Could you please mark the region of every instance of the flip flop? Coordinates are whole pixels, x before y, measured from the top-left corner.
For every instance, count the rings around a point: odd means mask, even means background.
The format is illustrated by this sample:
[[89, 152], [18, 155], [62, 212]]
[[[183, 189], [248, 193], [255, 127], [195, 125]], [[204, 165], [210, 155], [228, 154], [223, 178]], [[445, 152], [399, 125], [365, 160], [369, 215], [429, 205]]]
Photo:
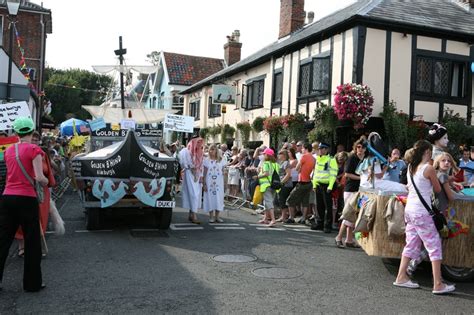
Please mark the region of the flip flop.
[[455, 291], [455, 286], [453, 285], [444, 284], [444, 288], [441, 290], [433, 290], [432, 293], [436, 295], [441, 295], [450, 293], [454, 291]]
[[359, 248], [361, 247], [357, 244], [352, 242], [346, 242], [345, 245], [346, 247], [351, 248]]
[[19, 249], [18, 252], [18, 257], [19, 257], [23, 258], [24, 256], [24, 249]]
[[338, 248], [344, 249], [345, 247], [342, 241], [338, 240], [335, 240], [335, 243]]
[[420, 287], [419, 284], [414, 282], [410, 280], [407, 281], [403, 283], [401, 283], [393, 282], [393, 285], [399, 287], [405, 288], [416, 289]]

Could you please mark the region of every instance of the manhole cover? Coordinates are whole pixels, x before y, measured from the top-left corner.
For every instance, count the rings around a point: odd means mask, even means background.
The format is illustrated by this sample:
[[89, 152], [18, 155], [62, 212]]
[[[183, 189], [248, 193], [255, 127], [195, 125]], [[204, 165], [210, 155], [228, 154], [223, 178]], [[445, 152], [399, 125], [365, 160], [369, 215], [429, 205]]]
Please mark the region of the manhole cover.
[[218, 255], [211, 258], [215, 261], [225, 263], [246, 263], [251, 262], [256, 260], [258, 259], [254, 256], [244, 255]]
[[276, 279], [291, 279], [300, 277], [304, 274], [302, 272], [285, 268], [277, 267], [265, 267], [261, 268], [253, 269], [252, 274], [258, 277]]

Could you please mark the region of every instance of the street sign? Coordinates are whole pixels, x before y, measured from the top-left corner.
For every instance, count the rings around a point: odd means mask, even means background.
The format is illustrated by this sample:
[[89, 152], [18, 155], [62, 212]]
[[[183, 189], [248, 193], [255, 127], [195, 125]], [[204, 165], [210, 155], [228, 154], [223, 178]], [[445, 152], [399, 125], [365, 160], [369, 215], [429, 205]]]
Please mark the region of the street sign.
[[233, 86], [218, 84], [220, 85], [212, 85], [212, 100], [213, 104], [236, 104], [236, 91], [235, 86]]
[[192, 133], [194, 128], [194, 117], [188, 116], [176, 115], [170, 114], [166, 114], [163, 126], [163, 130], [166, 131], [166, 130], [180, 132], [188, 133]]
[[125, 130], [131, 129], [135, 129], [135, 124], [136, 126], [135, 120], [131, 119], [122, 119], [120, 123], [121, 127], [121, 129], [127, 129]]

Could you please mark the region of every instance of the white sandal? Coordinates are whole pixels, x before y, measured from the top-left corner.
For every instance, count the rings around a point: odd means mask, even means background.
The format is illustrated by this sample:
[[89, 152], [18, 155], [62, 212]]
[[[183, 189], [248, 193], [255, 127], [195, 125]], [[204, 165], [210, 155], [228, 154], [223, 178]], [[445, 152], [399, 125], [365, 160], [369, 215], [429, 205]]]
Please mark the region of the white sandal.
[[436, 295], [440, 295], [449, 293], [455, 291], [455, 286], [453, 285], [444, 284], [444, 288], [441, 290], [433, 290], [432, 293]]
[[414, 282], [410, 280], [407, 281], [403, 283], [401, 283], [393, 282], [393, 285], [399, 287], [405, 288], [416, 289], [420, 287], [419, 284]]

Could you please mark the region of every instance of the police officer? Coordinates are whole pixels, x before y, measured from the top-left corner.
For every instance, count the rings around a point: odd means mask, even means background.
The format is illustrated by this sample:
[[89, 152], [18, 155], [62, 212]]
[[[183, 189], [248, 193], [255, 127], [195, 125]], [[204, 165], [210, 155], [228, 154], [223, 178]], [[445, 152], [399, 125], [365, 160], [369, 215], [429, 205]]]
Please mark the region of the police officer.
[[328, 143], [320, 142], [318, 147], [319, 153], [316, 159], [316, 162], [313, 174], [313, 187], [316, 192], [316, 204], [319, 217], [315, 223], [312, 223], [311, 229], [316, 230], [324, 230], [325, 233], [331, 233], [333, 214], [332, 216], [333, 206], [331, 193], [336, 180], [338, 169], [337, 160], [328, 154], [330, 146]]

